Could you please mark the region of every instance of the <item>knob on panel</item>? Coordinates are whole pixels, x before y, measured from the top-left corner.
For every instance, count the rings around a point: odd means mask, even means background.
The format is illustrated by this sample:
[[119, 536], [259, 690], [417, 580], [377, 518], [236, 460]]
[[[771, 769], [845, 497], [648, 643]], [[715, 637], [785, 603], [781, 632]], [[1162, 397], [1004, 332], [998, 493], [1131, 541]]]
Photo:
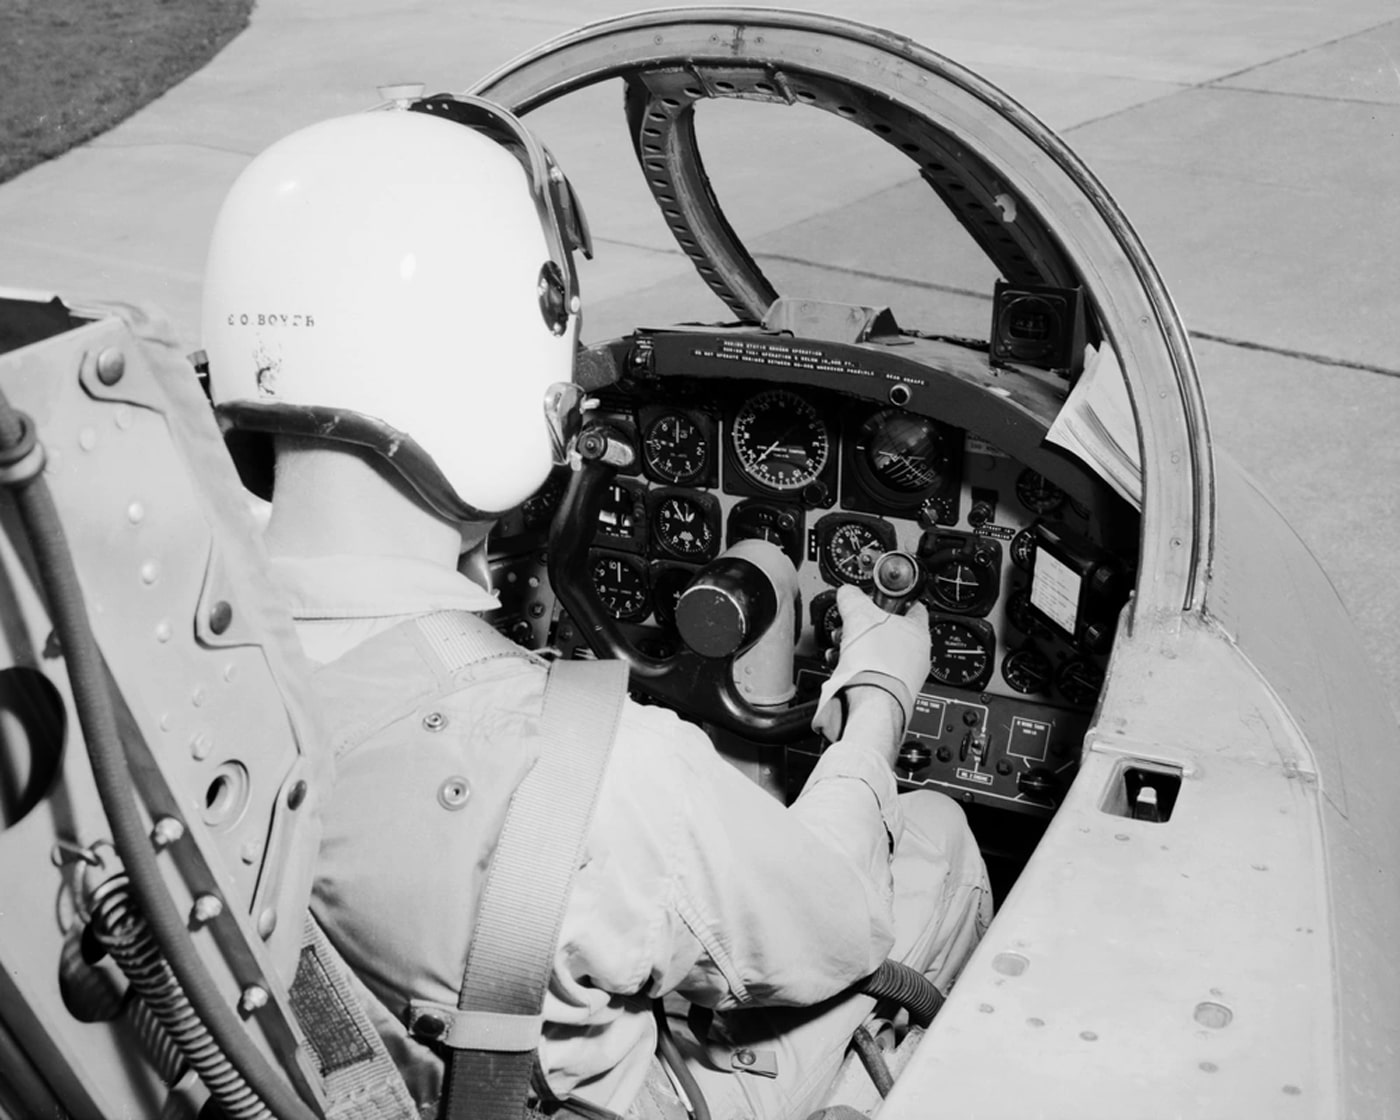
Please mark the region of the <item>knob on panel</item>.
[[908, 740], [902, 746], [898, 754], [898, 766], [912, 772], [921, 770], [931, 765], [933, 758], [933, 753], [927, 745], [917, 740]]

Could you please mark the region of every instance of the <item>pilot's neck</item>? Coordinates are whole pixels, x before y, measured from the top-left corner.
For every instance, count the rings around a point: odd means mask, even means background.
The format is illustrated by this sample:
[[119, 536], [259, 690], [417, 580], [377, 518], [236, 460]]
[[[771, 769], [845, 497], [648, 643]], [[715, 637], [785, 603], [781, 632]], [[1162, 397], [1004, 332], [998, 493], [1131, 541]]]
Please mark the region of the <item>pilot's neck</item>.
[[265, 537], [267, 552], [272, 557], [383, 556], [423, 559], [455, 570], [464, 544], [463, 525], [437, 516], [420, 503], [393, 470], [355, 447], [279, 439], [272, 510]]

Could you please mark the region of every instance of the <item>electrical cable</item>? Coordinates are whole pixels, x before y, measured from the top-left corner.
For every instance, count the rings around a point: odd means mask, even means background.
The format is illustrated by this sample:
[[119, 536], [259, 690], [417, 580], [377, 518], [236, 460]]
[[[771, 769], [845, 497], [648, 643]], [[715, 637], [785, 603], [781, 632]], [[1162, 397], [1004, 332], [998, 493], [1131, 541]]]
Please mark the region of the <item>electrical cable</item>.
[[866, 1028], [862, 1025], [852, 1035], [852, 1045], [859, 1059], [866, 1070], [881, 1098], [887, 1097], [894, 1086], [894, 1080], [884, 1057], [884, 1053]]
[[711, 1120], [708, 1105], [671, 1032], [662, 1000], [653, 1001], [653, 1010], [657, 1025], [657, 1056], [676, 1081], [689, 1113], [694, 1120]]

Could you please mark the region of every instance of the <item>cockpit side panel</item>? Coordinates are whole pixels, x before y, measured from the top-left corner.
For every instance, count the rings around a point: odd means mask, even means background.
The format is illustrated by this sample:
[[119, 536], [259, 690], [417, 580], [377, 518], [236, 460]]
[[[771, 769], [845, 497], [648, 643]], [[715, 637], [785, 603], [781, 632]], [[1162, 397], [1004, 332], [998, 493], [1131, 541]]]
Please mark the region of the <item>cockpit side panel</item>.
[[1384, 692], [1332, 585], [1302, 542], [1234, 460], [1220, 455], [1218, 475], [1222, 524], [1206, 602], [1207, 610], [1269, 684], [1308, 748], [1301, 768], [1312, 774], [1320, 792], [1337, 984], [1340, 1060], [1344, 1061], [1347, 1114], [1366, 1115], [1382, 1111], [1400, 1089], [1395, 1056], [1400, 1050], [1400, 1030], [1387, 1023], [1388, 1009], [1400, 1006], [1400, 967], [1391, 948], [1391, 932], [1400, 924], [1400, 896], [1381, 869], [1400, 865], [1400, 822], [1393, 799], [1400, 782], [1400, 732]]

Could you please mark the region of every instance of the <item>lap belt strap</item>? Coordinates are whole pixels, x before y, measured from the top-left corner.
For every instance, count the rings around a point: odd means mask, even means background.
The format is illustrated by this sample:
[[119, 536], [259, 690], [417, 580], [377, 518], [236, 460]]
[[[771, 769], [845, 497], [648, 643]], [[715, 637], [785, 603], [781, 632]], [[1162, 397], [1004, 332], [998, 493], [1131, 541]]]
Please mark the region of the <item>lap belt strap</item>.
[[561, 661], [551, 664], [545, 691], [538, 758], [512, 797], [484, 887], [456, 1013], [443, 1026], [450, 1052], [439, 1116], [442, 1120], [518, 1120], [524, 1113], [538, 1043], [543, 1002], [566, 905], [626, 695], [626, 664], [618, 661]]

